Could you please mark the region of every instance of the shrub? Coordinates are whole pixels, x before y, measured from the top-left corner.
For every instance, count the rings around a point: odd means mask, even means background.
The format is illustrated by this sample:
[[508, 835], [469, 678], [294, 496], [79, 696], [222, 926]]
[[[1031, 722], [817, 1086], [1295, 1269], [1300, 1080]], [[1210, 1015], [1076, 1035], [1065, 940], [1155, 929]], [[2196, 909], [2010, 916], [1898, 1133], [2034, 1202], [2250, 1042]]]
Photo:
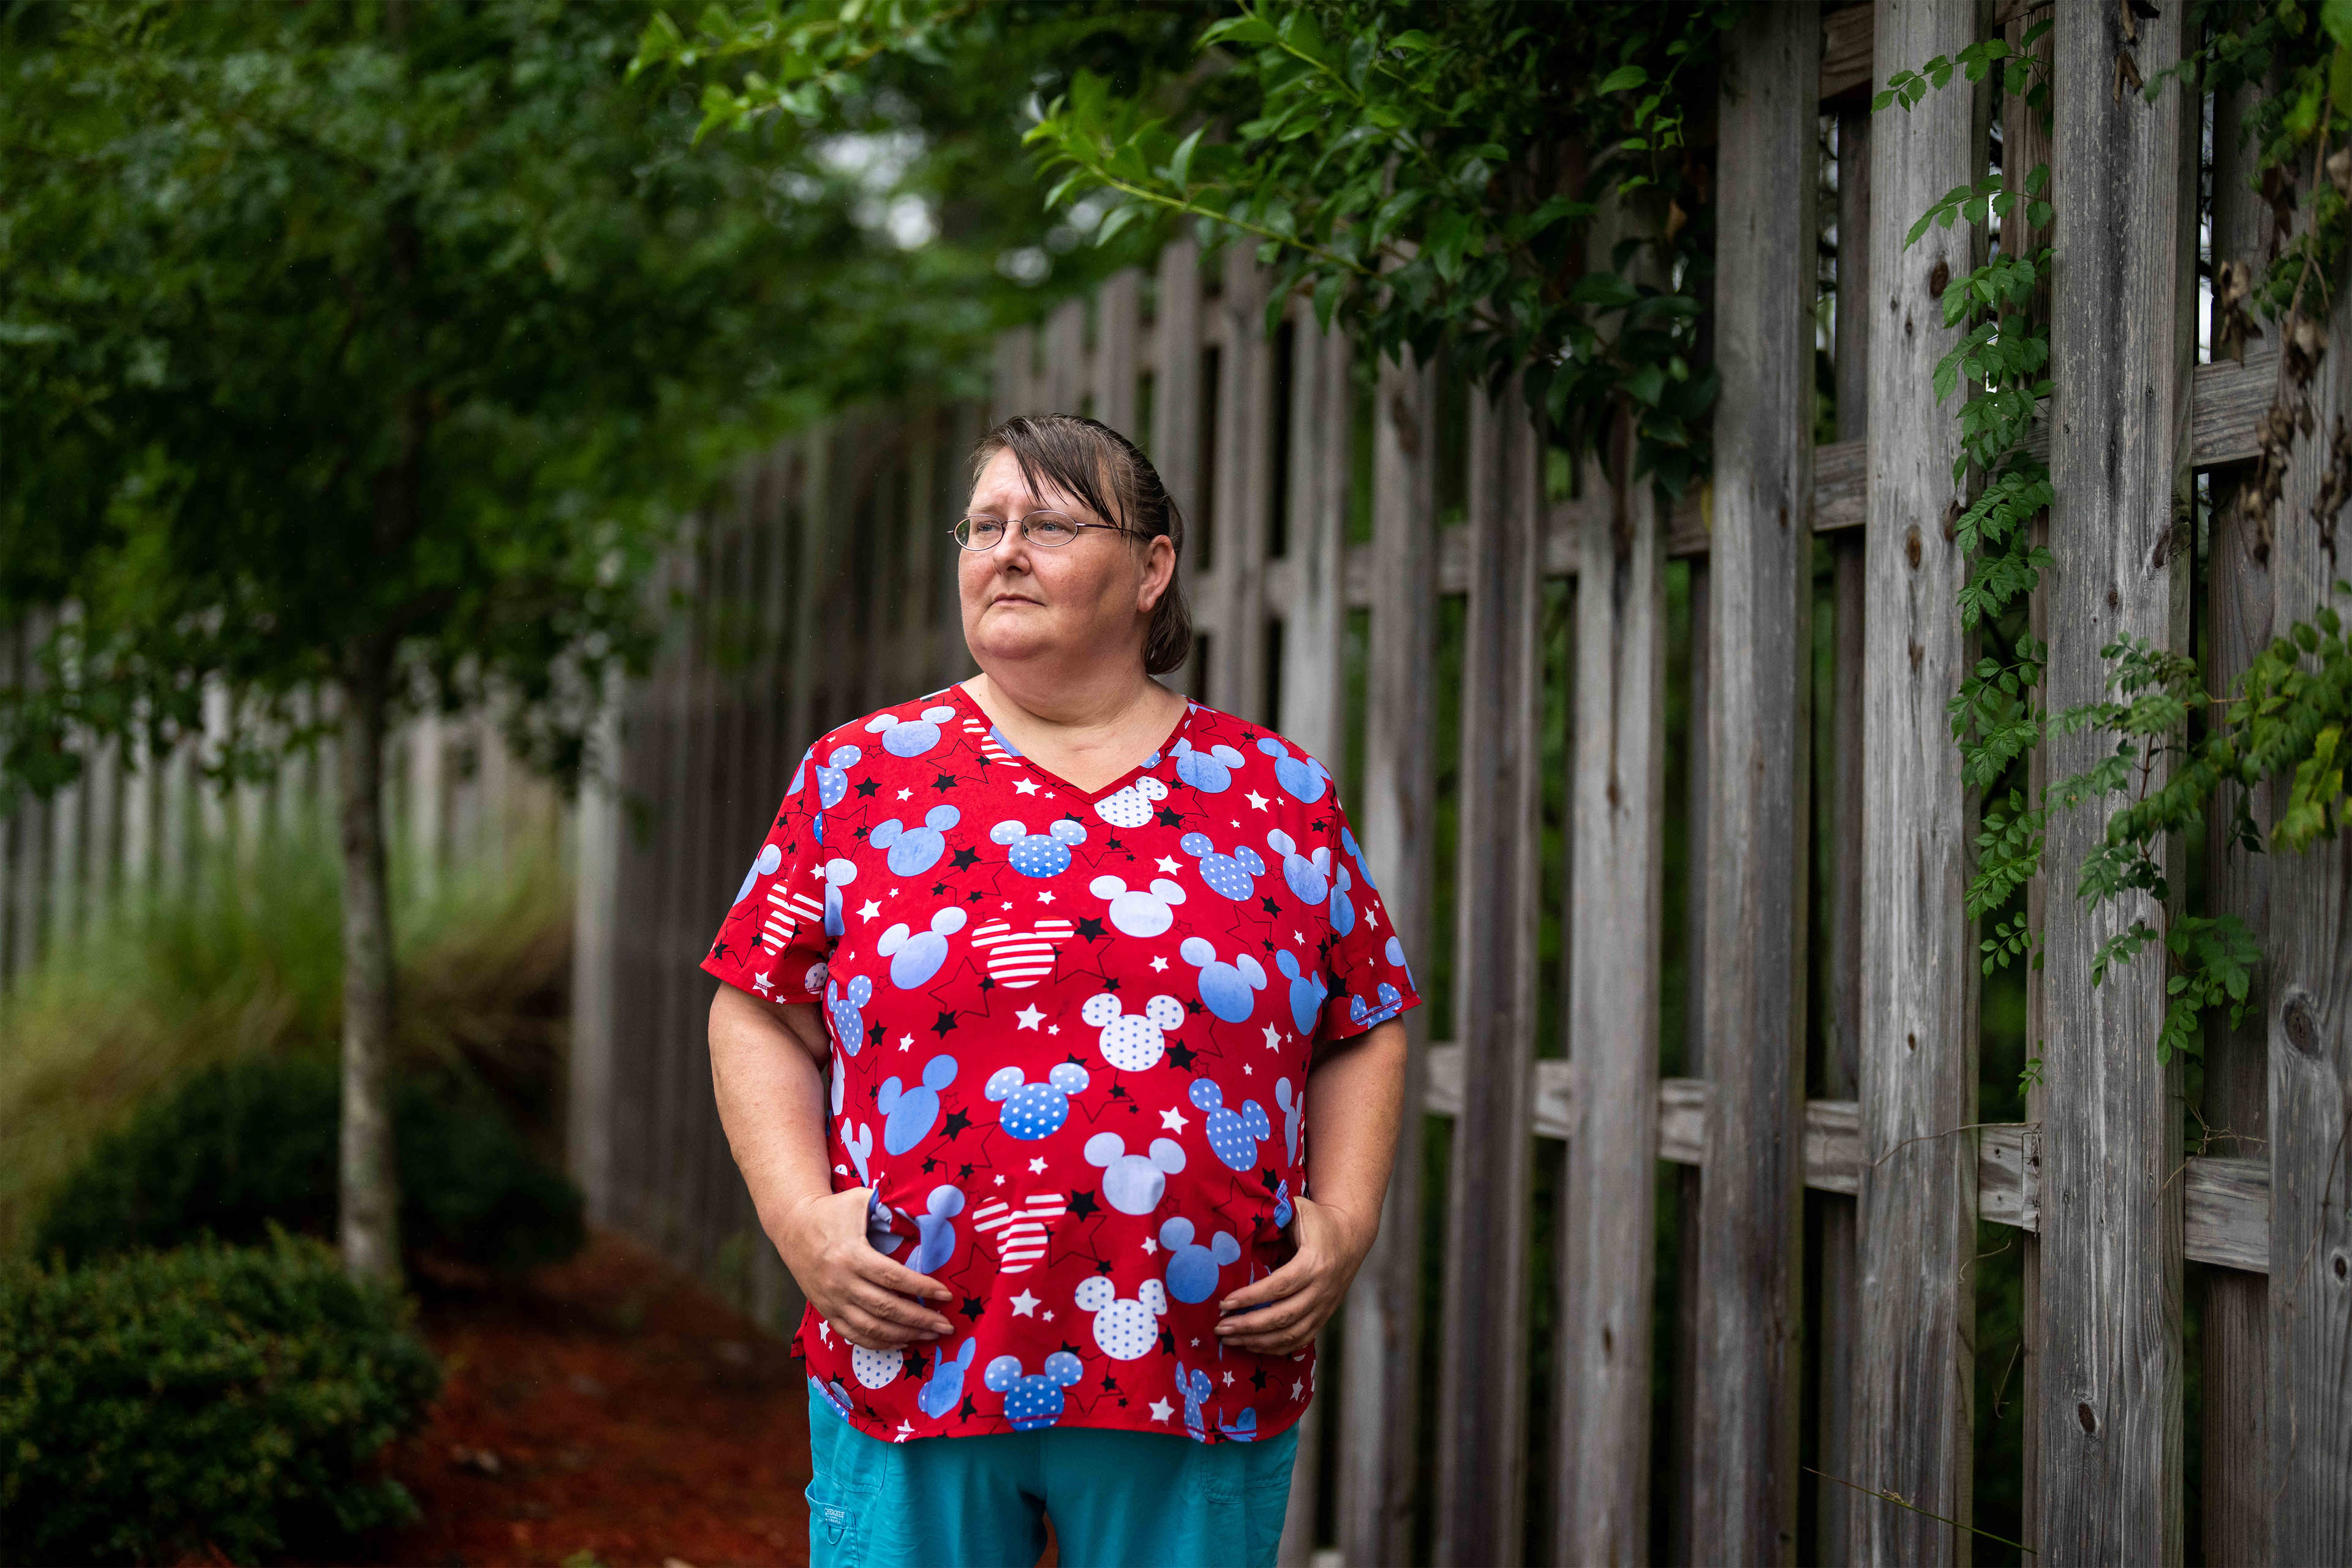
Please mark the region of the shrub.
[[[331, 1237], [336, 1227], [340, 1076], [331, 1060], [257, 1058], [205, 1068], [138, 1108], [124, 1127], [103, 1138], [60, 1187], [35, 1235], [34, 1251], [74, 1264], [130, 1248], [172, 1247], [207, 1233], [230, 1243], [258, 1242], [271, 1221], [298, 1233]], [[582, 1196], [569, 1179], [538, 1163], [498, 1109], [483, 1102], [452, 1106], [412, 1080], [395, 1093], [394, 1125], [402, 1193], [401, 1222], [405, 1247], [502, 1272], [514, 1272], [575, 1254], [584, 1240]]]
[[12, 1563], [147, 1562], [215, 1546], [241, 1562], [293, 1549], [331, 1545], [361, 1531], [413, 1521], [417, 1510], [404, 1488], [375, 1468], [385, 1444], [420, 1426], [442, 1375], [430, 1352], [411, 1330], [409, 1306], [393, 1292], [352, 1281], [323, 1244], [275, 1231], [265, 1248], [205, 1244], [171, 1252], [132, 1252], [85, 1268], [50, 1271], [26, 1262], [0, 1265], [0, 1558]]

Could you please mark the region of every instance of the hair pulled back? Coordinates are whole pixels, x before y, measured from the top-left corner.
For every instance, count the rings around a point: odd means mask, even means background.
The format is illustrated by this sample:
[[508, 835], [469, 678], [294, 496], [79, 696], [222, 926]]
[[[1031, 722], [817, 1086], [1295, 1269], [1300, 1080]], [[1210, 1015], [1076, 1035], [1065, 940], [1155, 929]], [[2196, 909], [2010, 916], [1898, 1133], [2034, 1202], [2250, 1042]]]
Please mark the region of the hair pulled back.
[[[1043, 495], [1050, 485], [1077, 500], [1105, 521], [1130, 530], [1143, 538], [1168, 537], [1181, 560], [1184, 531], [1182, 516], [1150, 462], [1129, 438], [1091, 417], [1060, 413], [1013, 415], [983, 436], [971, 457], [971, 476], [973, 485], [997, 453], [1010, 450], [1031, 493]], [[1189, 658], [1193, 635], [1189, 611], [1175, 574], [1152, 608], [1143, 652], [1146, 673], [1156, 676], [1181, 669]]]

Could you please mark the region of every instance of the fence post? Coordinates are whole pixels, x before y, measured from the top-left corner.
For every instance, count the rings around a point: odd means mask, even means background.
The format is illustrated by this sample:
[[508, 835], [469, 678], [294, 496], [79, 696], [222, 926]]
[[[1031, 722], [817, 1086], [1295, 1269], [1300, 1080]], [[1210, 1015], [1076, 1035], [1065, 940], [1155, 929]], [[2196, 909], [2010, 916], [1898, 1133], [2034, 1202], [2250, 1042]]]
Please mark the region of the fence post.
[[[1861, 1338], [1853, 1366], [1859, 1392], [1853, 1483], [1965, 1522], [1971, 1508], [1975, 1144], [1961, 1128], [1977, 1119], [1976, 959], [1963, 910], [1970, 825], [1945, 710], [1967, 654], [1954, 600], [1964, 565], [1948, 529], [1959, 505], [1950, 470], [1960, 446], [1957, 409], [1936, 402], [1932, 368], [1956, 335], [1941, 326], [1940, 284], [1970, 269], [1979, 237], [1964, 224], [1905, 245], [1906, 229], [1935, 198], [1981, 174], [1986, 143], [1982, 98], [1958, 83], [1906, 110], [1895, 105], [1874, 116], [1870, 136], [1867, 556], [1865, 560], [1864, 855], [1860, 1119], [1864, 1165], [1858, 1192]], [[1978, 7], [1969, 0], [1920, 5], [1877, 0], [1874, 79], [1973, 43]], [[1921, 1513], [1859, 1496], [1851, 1500], [1853, 1562], [1947, 1564], [1968, 1560], [1957, 1531]]]
[[1721, 99], [1716, 353], [1723, 387], [1715, 419], [1707, 711], [1710, 808], [1705, 877], [1706, 1071], [1712, 1088], [1701, 1210], [1698, 1393], [1693, 1548], [1696, 1561], [1791, 1562], [1796, 1545], [1803, 1225], [1803, 1143], [1811, 639], [1811, 405], [1820, 10], [1813, 0], [1748, 9], [1726, 40]]
[[[1649, 1561], [1650, 1405], [1654, 1258], [1659, 966], [1663, 910], [1665, 519], [1646, 479], [1632, 479], [1631, 435], [1621, 417], [1612, 442], [1606, 504], [1585, 509], [1578, 544], [1573, 704], [1569, 1048], [1576, 1091], [1566, 1159], [1566, 1242], [1560, 1252], [1562, 1336], [1558, 1444], [1559, 1510], [1557, 1557], [1563, 1564]], [[1604, 213], [1590, 247], [1603, 257], [1621, 217]]]
[[603, 701], [591, 732], [592, 773], [582, 782], [575, 809], [574, 915], [571, 1030], [567, 1078], [567, 1166], [585, 1195], [589, 1218], [596, 1224], [613, 1224], [613, 1086], [617, 1039], [615, 997], [622, 817], [617, 795], [622, 678], [615, 671], [605, 680]]
[[[1370, 627], [1367, 655], [1364, 781], [1359, 819], [1367, 858], [1377, 871], [1394, 928], [1415, 973], [1428, 973], [1434, 771], [1425, 741], [1430, 730], [1436, 605], [1433, 475], [1436, 439], [1434, 375], [1406, 349], [1401, 362], [1379, 365], [1374, 444]], [[1347, 1300], [1340, 1407], [1349, 1436], [1338, 1458], [1338, 1542], [1344, 1562], [1365, 1568], [1407, 1561], [1414, 1476], [1423, 1152], [1428, 1007], [1405, 1014], [1408, 1047], [1403, 1120], [1380, 1231]], [[1170, 294], [1162, 282], [1163, 321]]]
[[1128, 267], [1104, 280], [1096, 296], [1096, 340], [1092, 363], [1094, 417], [1132, 441], [1144, 438], [1137, 429], [1141, 272], [1139, 268]]
[[1272, 353], [1264, 330], [1268, 277], [1253, 260], [1253, 247], [1235, 242], [1224, 254], [1219, 309], [1224, 318], [1215, 431], [1213, 571], [1217, 599], [1205, 685], [1208, 700], [1249, 722], [1266, 720], [1265, 609], [1261, 586], [1268, 533]]
[[1055, 307], [1048, 316], [1044, 334], [1044, 362], [1036, 400], [1041, 412], [1077, 414], [1086, 391], [1089, 370], [1084, 343], [1087, 307], [1085, 297], [1072, 297]]
[[[2163, 912], [2137, 895], [2091, 910], [2072, 890], [2118, 803], [2102, 798], [2053, 812], [2047, 837], [2045, 1113], [2040, 1236], [2044, 1343], [2038, 1413], [2042, 1568], [2075, 1562], [2179, 1563], [2182, 1555], [2181, 1225], [2179, 1070], [2159, 1068], [2154, 1050], [2165, 1013], [2167, 967], [2161, 951], [2114, 967], [2095, 989], [2088, 973], [2101, 944], [2140, 918], [2162, 923]], [[2155, 17], [2061, 5], [2055, 24], [2057, 213], [2051, 467], [2056, 496], [2049, 530], [2055, 559], [2047, 699], [2052, 713], [2105, 696], [2105, 643], [2137, 637], [2161, 647], [2184, 648], [2189, 560], [2187, 415], [2193, 339], [2196, 125], [2179, 79], [2154, 100], [2107, 89], [2126, 51], [2149, 81], [2179, 60], [2183, 22], [2179, 6]], [[2048, 739], [2050, 773], [2063, 780], [2113, 752], [2110, 734], [2088, 731]]]
[[[2346, 1016], [2352, 991], [2352, 843], [2338, 837], [2297, 854], [2269, 857], [2273, 910], [2267, 952], [2268, 1127], [2272, 1183], [2268, 1286], [2268, 1562], [2312, 1563], [2352, 1561], [2352, 1031]], [[2341, 511], [2322, 514], [2315, 498], [2334, 474], [2328, 442], [2352, 415], [2352, 315], [2343, 301], [2340, 262], [2326, 352], [2310, 388], [2315, 433], [2300, 437], [2275, 515], [2272, 570], [2278, 623], [2311, 620], [2324, 605], [2348, 608], [2332, 585], [2347, 573], [2335, 540]], [[2285, 780], [2273, 784], [2273, 811], [2284, 804]]]
[[1289, 551], [1295, 595], [1279, 608], [1285, 618], [1280, 710], [1283, 730], [1301, 749], [1337, 768], [1345, 739], [1342, 690], [1345, 631], [1345, 531], [1349, 497], [1350, 343], [1343, 332], [1319, 333], [1308, 315], [1295, 329], [1293, 397], [1291, 408], [1276, 413], [1289, 421]]
[[1440, 1453], [1435, 1561], [1473, 1566], [1520, 1558], [1525, 1465], [1526, 1210], [1532, 1151], [1532, 1079], [1538, 984], [1542, 581], [1539, 439], [1515, 377], [1491, 402], [1482, 389], [1471, 392], [1468, 450], [1468, 602], [1462, 683], [1462, 751], [1455, 983], [1464, 1093], [1454, 1137], [1440, 1382]]

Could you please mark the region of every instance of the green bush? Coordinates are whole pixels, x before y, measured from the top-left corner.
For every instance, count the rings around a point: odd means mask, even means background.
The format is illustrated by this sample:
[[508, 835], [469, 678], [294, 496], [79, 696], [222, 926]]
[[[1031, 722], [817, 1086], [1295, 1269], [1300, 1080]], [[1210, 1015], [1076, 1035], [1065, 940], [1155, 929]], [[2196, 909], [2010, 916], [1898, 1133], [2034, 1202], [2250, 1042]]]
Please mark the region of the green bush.
[[[125, 1249], [178, 1246], [206, 1233], [230, 1243], [257, 1242], [271, 1221], [300, 1234], [331, 1237], [336, 1227], [340, 1079], [335, 1063], [313, 1058], [253, 1058], [205, 1069], [139, 1106], [124, 1126], [102, 1139], [59, 1188], [34, 1235], [34, 1255], [76, 1264]], [[504, 1273], [572, 1256], [585, 1241], [581, 1194], [567, 1178], [538, 1163], [497, 1108], [480, 1102], [457, 1107], [410, 1081], [394, 1093], [394, 1126], [402, 1194], [401, 1222], [405, 1247]]]
[[25, 1261], [0, 1265], [0, 1560], [22, 1563], [166, 1561], [210, 1543], [241, 1562], [293, 1550], [330, 1546], [359, 1531], [415, 1519], [414, 1500], [375, 1465], [386, 1443], [418, 1427], [441, 1383], [438, 1363], [411, 1329], [407, 1304], [390, 1291], [353, 1282], [324, 1245], [276, 1231], [266, 1248], [205, 1245], [170, 1252], [132, 1252], [81, 1269], [48, 1271]]

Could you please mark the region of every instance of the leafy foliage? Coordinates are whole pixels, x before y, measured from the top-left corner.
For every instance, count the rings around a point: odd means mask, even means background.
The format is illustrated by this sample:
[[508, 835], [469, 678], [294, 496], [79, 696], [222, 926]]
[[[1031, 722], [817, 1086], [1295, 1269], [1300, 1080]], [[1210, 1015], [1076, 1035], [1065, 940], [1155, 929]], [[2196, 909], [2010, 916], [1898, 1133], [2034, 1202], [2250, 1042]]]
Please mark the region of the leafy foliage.
[[420, 1426], [441, 1376], [400, 1298], [349, 1279], [326, 1247], [278, 1232], [266, 1247], [235, 1248], [208, 1244], [176, 1251], [132, 1253], [88, 1268], [49, 1271], [21, 1262], [0, 1268], [0, 1561], [32, 1563], [169, 1561], [214, 1547], [239, 1563], [299, 1547], [327, 1551], [363, 1531], [415, 1518], [415, 1501], [375, 1465], [385, 1444]]
[[[1737, 15], [1730, 5], [1492, 6], [1433, 11], [1399, 0], [1253, 1], [1199, 31], [1199, 68], [1127, 86], [1083, 70], [1045, 105], [1026, 138], [1055, 181], [1048, 206], [1092, 203], [1102, 244], [1190, 221], [1210, 244], [1252, 243], [1276, 274], [1269, 321], [1297, 290], [1376, 354], [1448, 353], [1496, 390], [1513, 372], [1573, 442], [1591, 447], [1621, 418], [1636, 435], [1634, 473], [1675, 494], [1706, 468], [1706, 416], [1717, 385], [1696, 354], [1711, 238], [1704, 170], [1690, 155], [1683, 106], [1707, 93], [1718, 36]], [[995, 9], [951, 0], [901, 0], [868, 6], [770, 0], [740, 17], [713, 7], [690, 36], [663, 15], [646, 28], [635, 67], [695, 68], [750, 56], [764, 69], [704, 90], [705, 128], [746, 125], [772, 111], [811, 117], [893, 52], [917, 58], [1003, 25]], [[1605, 256], [1595, 253], [1594, 220], [1612, 205], [1622, 214]]]
[[[178, 1246], [207, 1234], [234, 1244], [258, 1241], [273, 1225], [301, 1234], [331, 1237], [335, 1225], [339, 1075], [331, 1059], [251, 1059], [207, 1068], [140, 1108], [126, 1125], [100, 1142], [57, 1194], [33, 1239], [34, 1252], [75, 1265], [126, 1249]], [[581, 1194], [567, 1178], [539, 1164], [495, 1108], [480, 1103], [455, 1107], [410, 1081], [396, 1095], [394, 1114], [403, 1197], [401, 1233], [412, 1248], [509, 1273], [570, 1257], [585, 1242]]]

